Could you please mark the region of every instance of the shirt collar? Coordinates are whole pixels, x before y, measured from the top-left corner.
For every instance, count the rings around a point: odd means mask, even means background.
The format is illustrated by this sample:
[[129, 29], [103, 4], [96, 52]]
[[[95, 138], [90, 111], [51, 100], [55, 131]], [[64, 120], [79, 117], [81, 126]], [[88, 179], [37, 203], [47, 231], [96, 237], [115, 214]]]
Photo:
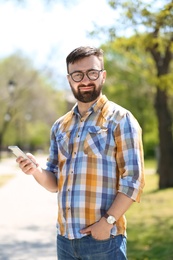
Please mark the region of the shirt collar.
[[[88, 110], [88, 112], [96, 112], [102, 109], [105, 104], [108, 100], [106, 96], [104, 95], [102, 95]], [[73, 114], [77, 114], [79, 115], [78, 107], [77, 102], [74, 107], [73, 107], [71, 111], [72, 111]]]
[[[96, 112], [100, 110], [102, 110], [102, 114], [106, 119], [106, 108], [105, 104], [106, 104], [108, 100], [106, 96], [104, 95], [102, 95], [90, 108], [88, 111], [88, 113]], [[72, 118], [74, 114], [78, 115], [79, 117], [79, 114], [78, 107], [77, 102], [72, 109], [73, 110], [69, 111], [64, 119], [64, 123], [68, 123]]]
[[97, 112], [98, 110], [102, 110], [103, 107], [108, 100], [106, 96], [104, 95], [102, 95], [97, 101], [97, 102], [93, 104], [92, 108], [94, 112]]

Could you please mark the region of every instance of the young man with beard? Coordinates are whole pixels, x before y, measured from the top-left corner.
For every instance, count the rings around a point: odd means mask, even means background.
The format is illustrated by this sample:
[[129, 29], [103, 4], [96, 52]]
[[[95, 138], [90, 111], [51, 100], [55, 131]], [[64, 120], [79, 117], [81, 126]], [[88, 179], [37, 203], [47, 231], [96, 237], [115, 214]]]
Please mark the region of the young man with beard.
[[[143, 154], [141, 133], [141, 129], [137, 121], [130, 112], [118, 105], [108, 100], [102, 93], [102, 88], [106, 78], [106, 72], [104, 68], [103, 51], [99, 49], [90, 47], [79, 47], [71, 52], [66, 58], [68, 75], [67, 76], [71, 89], [77, 101], [77, 103], [72, 110], [55, 122], [51, 130], [50, 153], [46, 170], [42, 170], [38, 163], [35, 169], [30, 162], [20, 157], [17, 161], [24, 173], [33, 175], [36, 180], [49, 191], [58, 193], [57, 247], [58, 260], [117, 260], [122, 260], [127, 259], [126, 252], [126, 222], [124, 214], [129, 208], [134, 201], [139, 202], [144, 184], [143, 167]], [[31, 154], [30, 158], [36, 161]]]

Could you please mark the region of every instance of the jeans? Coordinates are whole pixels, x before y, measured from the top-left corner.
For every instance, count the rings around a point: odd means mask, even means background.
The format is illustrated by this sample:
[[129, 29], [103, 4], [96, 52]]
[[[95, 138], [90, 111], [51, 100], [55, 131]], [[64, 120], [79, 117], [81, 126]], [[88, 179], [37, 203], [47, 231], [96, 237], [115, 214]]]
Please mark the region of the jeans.
[[62, 236], [58, 235], [57, 238], [57, 252], [58, 260], [127, 260], [126, 253], [126, 237], [119, 235], [106, 240], [98, 240], [94, 239], [91, 235], [83, 237], [84, 238], [70, 240]]

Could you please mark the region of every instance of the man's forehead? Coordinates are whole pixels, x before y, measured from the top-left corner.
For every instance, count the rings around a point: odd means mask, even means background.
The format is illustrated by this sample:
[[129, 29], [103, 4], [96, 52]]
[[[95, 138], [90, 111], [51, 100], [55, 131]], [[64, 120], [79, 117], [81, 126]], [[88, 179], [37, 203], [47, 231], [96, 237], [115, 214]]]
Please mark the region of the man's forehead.
[[96, 56], [92, 55], [93, 56], [85, 57], [83, 58], [78, 60], [73, 63], [69, 63], [69, 69], [76, 69], [74, 70], [79, 69], [79, 70], [86, 69], [90, 69], [94, 67], [92, 66], [100, 68], [101, 61]]

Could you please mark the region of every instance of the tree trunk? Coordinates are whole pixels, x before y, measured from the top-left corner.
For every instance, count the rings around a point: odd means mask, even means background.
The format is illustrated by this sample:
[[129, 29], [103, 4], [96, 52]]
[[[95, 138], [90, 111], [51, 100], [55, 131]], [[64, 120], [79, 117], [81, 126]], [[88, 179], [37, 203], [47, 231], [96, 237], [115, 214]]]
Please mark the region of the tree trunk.
[[[158, 166], [160, 176], [159, 181], [159, 188], [161, 189], [166, 188], [173, 187], [173, 145], [172, 122], [172, 118], [168, 103], [168, 94], [167, 87], [159, 84], [157, 87], [155, 102], [155, 107], [158, 120], [159, 140], [160, 141], [159, 146], [159, 168]], [[170, 41], [165, 49], [164, 56], [159, 50], [157, 43], [148, 49], [150, 52], [155, 62], [156, 67], [157, 71], [157, 76], [159, 80], [163, 76], [169, 74], [170, 68], [170, 64], [172, 60], [171, 41]], [[158, 37], [158, 30], [156, 30], [156, 33], [153, 33], [153, 37], [156, 38]]]
[[155, 107], [158, 119], [159, 138], [160, 142], [159, 147], [160, 156], [159, 165], [159, 173], [160, 177], [159, 182], [159, 188], [161, 189], [171, 187], [173, 187], [173, 147], [172, 126], [172, 121], [171, 114], [168, 107], [167, 93], [159, 87], [157, 89], [155, 104]]

